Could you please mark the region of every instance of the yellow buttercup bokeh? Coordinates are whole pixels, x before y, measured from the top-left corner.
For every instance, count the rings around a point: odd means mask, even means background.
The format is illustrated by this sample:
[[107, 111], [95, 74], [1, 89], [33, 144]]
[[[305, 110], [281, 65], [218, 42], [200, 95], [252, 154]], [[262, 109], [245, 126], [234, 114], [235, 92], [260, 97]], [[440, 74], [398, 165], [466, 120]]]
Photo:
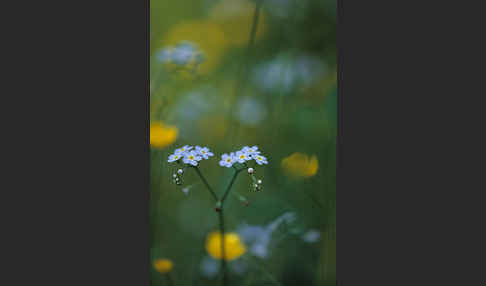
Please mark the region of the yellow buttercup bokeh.
[[170, 145], [176, 141], [178, 135], [178, 131], [177, 127], [165, 125], [161, 122], [153, 122], [150, 126], [150, 146], [154, 148], [162, 149]]
[[314, 154], [310, 157], [306, 154], [296, 152], [282, 160], [281, 165], [283, 169], [289, 176], [293, 177], [302, 178], [306, 178], [314, 176], [317, 172], [318, 168], [318, 162], [317, 158]]
[[154, 261], [153, 265], [155, 269], [159, 272], [164, 274], [169, 272], [172, 270], [173, 266], [173, 264], [171, 260], [167, 259], [158, 259]]
[[[233, 260], [238, 258], [244, 254], [247, 250], [246, 246], [241, 240], [237, 233], [225, 233], [224, 237], [225, 255], [225, 260]], [[207, 236], [206, 243], [206, 249], [210, 256], [216, 259], [222, 259], [221, 234], [220, 232], [212, 232]]]

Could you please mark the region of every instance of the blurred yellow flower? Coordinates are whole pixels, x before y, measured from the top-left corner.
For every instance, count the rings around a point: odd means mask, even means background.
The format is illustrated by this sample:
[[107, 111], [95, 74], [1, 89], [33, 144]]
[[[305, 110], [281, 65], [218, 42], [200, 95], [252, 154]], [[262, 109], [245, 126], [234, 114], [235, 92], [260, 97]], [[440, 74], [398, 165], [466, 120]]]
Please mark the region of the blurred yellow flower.
[[305, 178], [314, 176], [317, 172], [318, 168], [318, 160], [314, 154], [309, 160], [309, 155], [297, 152], [287, 157], [282, 160], [281, 165], [285, 172], [291, 176], [296, 177], [300, 177]]
[[[228, 42], [233, 45], [239, 45], [246, 44], [249, 39], [254, 17], [255, 8], [255, 4], [253, 1], [245, 0], [224, 0], [226, 1], [221, 1], [211, 9], [209, 17], [213, 20], [220, 24]], [[266, 26], [265, 22], [266, 18], [262, 8], [259, 15], [259, 20], [255, 36], [255, 40], [260, 39], [264, 33]]]
[[150, 126], [150, 144], [152, 147], [162, 149], [175, 142], [177, 138], [178, 133], [178, 129], [174, 126], [167, 126], [160, 122], [153, 122]]
[[167, 259], [158, 259], [154, 261], [153, 265], [156, 270], [161, 273], [167, 273], [171, 271], [173, 267], [173, 264], [171, 260]]
[[220, 26], [214, 22], [206, 20], [195, 20], [191, 21], [184, 21], [170, 29], [163, 41], [163, 46], [173, 46], [183, 41], [189, 42], [197, 47], [202, 53], [204, 59], [198, 68], [198, 72], [204, 74], [210, 71], [219, 64], [225, 53], [228, 45], [225, 35]]
[[[237, 233], [225, 233], [224, 237], [225, 255], [225, 260], [233, 260], [238, 258], [242, 255], [247, 251], [246, 247], [240, 239]], [[208, 236], [206, 240], [206, 250], [213, 258], [218, 259], [222, 259], [221, 248], [221, 232], [211, 232]]]

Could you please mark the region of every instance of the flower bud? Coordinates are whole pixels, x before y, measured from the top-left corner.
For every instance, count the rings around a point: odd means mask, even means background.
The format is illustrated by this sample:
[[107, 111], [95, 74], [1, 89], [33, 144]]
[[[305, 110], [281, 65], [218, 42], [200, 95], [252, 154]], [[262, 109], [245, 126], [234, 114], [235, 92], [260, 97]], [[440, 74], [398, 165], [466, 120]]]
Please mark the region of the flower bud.
[[262, 180], [258, 180], [257, 182], [258, 184], [262, 184]]
[[182, 175], [183, 174], [183, 170], [181, 169], [180, 168], [177, 172], [177, 173]]
[[249, 169], [248, 167], [248, 172], [249, 174], [253, 174], [254, 173], [254, 169], [250, 167]]
[[176, 178], [178, 176], [175, 174], [173, 174], [173, 178]]

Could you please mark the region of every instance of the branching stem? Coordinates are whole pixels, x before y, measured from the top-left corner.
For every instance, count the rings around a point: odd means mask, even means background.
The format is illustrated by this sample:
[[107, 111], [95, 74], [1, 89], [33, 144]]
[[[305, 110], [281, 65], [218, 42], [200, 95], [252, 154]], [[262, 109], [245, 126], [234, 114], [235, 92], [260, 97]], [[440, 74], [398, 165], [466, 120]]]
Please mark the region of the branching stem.
[[221, 200], [222, 205], [226, 199], [228, 195], [229, 194], [234, 182], [235, 182], [236, 178], [239, 173], [240, 172], [245, 169], [236, 169], [232, 178], [229, 185], [228, 186]]
[[218, 210], [219, 216], [219, 229], [221, 236], [221, 255], [222, 253], [221, 263], [223, 279], [223, 286], [228, 285], [228, 275], [226, 258], [225, 251], [224, 236], [225, 232], [224, 221], [224, 217], [223, 210], [224, 202], [229, 194], [235, 181], [237, 176], [244, 168], [239, 169], [235, 167], [235, 171], [233, 176], [223, 195], [222, 199], [220, 200], [203, 175], [197, 166], [194, 166], [194, 168], [206, 187], [220, 207]]

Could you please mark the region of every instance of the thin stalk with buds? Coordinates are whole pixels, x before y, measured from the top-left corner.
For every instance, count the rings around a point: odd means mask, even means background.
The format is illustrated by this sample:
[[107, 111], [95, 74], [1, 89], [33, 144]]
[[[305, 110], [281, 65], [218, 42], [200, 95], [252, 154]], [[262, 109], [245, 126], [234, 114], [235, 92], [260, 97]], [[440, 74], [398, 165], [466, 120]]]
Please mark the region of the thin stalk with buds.
[[235, 168], [235, 171], [232, 178], [223, 195], [220, 200], [210, 185], [197, 166], [192, 166], [203, 182], [207, 189], [216, 201], [216, 210], [218, 213], [219, 225], [219, 229], [221, 236], [221, 252], [222, 256], [221, 263], [223, 279], [223, 286], [228, 285], [228, 274], [227, 265], [225, 252], [226, 254], [224, 239], [225, 234], [224, 213], [224, 203], [227, 197], [231, 191], [233, 185], [238, 175], [244, 168], [239, 169]]
[[[222, 286], [228, 285], [229, 281], [227, 262], [228, 249], [226, 249], [225, 238], [225, 203], [233, 188], [237, 178], [240, 173], [245, 170], [252, 179], [251, 188], [256, 191], [260, 191], [261, 187], [262, 181], [255, 178], [255, 172], [254, 168], [256, 164], [260, 165], [268, 163], [267, 159], [260, 153], [257, 146], [250, 147], [245, 146], [240, 150], [226, 154], [222, 154], [219, 165], [233, 169], [233, 173], [229, 182], [219, 195], [216, 193], [200, 170], [198, 162], [204, 159], [209, 159], [209, 156], [215, 155], [206, 147], [196, 146], [196, 150], [190, 150], [194, 147], [187, 145], [175, 150], [174, 154], [169, 155], [168, 162], [174, 162], [178, 164], [184, 164], [172, 176], [174, 183], [179, 186], [183, 185], [183, 179], [186, 169], [194, 169], [208, 191], [213, 198], [216, 204], [215, 209], [218, 213], [220, 238], [221, 244], [221, 257], [216, 257], [221, 259]], [[246, 206], [248, 206], [248, 200], [241, 195], [232, 193]], [[251, 168], [248, 163], [255, 160], [255, 165]]]

